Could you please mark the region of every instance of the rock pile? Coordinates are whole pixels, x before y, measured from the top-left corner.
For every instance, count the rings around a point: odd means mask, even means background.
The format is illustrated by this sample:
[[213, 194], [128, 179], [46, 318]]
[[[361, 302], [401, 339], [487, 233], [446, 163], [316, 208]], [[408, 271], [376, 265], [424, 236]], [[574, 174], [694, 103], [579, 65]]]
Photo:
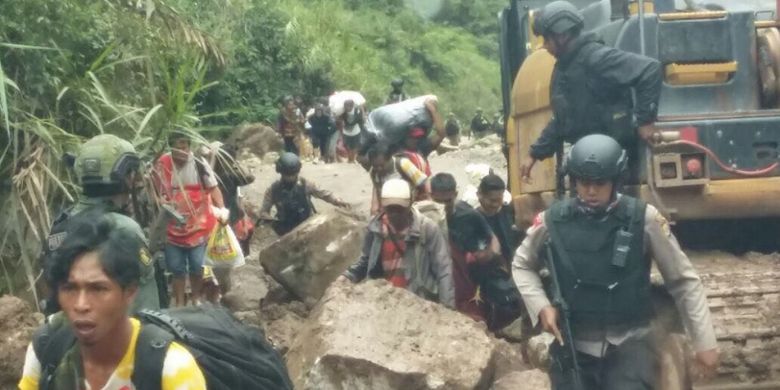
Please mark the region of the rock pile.
[[0, 298], [0, 344], [0, 389], [10, 389], [15, 388], [20, 378], [25, 357], [26, 349], [36, 328], [43, 322], [43, 316], [32, 309], [29, 304], [16, 297], [5, 295]]
[[359, 258], [366, 225], [351, 215], [338, 209], [333, 209], [313, 216], [289, 233], [283, 236], [262, 251], [259, 257], [267, 273], [309, 306], [313, 306], [320, 298], [328, 286], [350, 265]]
[[497, 342], [487, 335], [484, 326], [456, 312], [434, 303], [423, 300], [405, 290], [393, 287], [380, 279], [354, 285], [348, 282], [338, 283], [331, 287], [313, 311], [286, 356], [291, 377], [298, 389], [370, 389], [374, 390], [395, 389], [488, 389], [492, 383], [496, 368]]

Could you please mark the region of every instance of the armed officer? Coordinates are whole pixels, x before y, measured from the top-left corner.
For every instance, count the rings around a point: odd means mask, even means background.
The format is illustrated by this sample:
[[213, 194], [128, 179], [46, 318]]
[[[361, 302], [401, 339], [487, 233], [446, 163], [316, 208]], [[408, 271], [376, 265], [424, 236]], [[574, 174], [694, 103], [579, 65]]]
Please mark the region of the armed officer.
[[[615, 140], [605, 135], [597, 134], [584, 137], [573, 146], [565, 161], [565, 171], [575, 183], [576, 196], [560, 200], [538, 216], [515, 255], [512, 268], [514, 279], [521, 293], [533, 324], [541, 323], [541, 328], [557, 338], [550, 347], [551, 367], [549, 372], [553, 389], [602, 389], [607, 390], [654, 389], [659, 367], [649, 325], [654, 314], [650, 294], [651, 258], [655, 261], [669, 293], [674, 299], [696, 354], [698, 373], [704, 377], [713, 374], [718, 363], [717, 344], [703, 287], [698, 275], [671, 232], [667, 221], [654, 206], [615, 191], [627, 167], [626, 153]], [[554, 305], [545, 290], [540, 273], [550, 274], [550, 292], [559, 291], [559, 302]], [[582, 387], [574, 386], [574, 372], [578, 372]], [[565, 334], [566, 324], [565, 317], [572, 334]], [[564, 302], [569, 310], [558, 310]], [[564, 343], [565, 339], [574, 340], [571, 344]]]
[[[521, 177], [528, 180], [535, 161], [547, 159], [562, 150], [563, 141], [573, 143], [585, 135], [597, 133], [607, 134], [618, 140], [630, 153], [629, 157], [632, 167], [636, 162], [637, 126], [639, 137], [648, 141], [652, 139], [662, 81], [660, 63], [655, 59], [623, 51], [607, 46], [593, 33], [581, 33], [584, 26], [583, 16], [576, 7], [566, 1], [553, 1], [536, 13], [534, 21], [534, 34], [544, 37], [544, 47], [557, 61], [553, 70], [550, 95], [553, 117], [530, 149], [521, 166]], [[632, 105], [632, 88], [635, 93], [635, 100]]]
[[[114, 135], [104, 134], [92, 138], [83, 144], [75, 160], [74, 169], [82, 188], [82, 195], [77, 203], [58, 217], [53, 224], [50, 234], [44, 246], [43, 260], [48, 270], [49, 254], [55, 250], [67, 239], [66, 234], [69, 222], [73, 217], [88, 210], [99, 209], [113, 219], [118, 229], [126, 230], [140, 237], [143, 243], [147, 243], [143, 230], [137, 222], [127, 215], [132, 208], [131, 203], [141, 161], [132, 144]], [[142, 272], [137, 295], [131, 307], [131, 313], [142, 309], [160, 309], [160, 300], [153, 261], [145, 244], [138, 255]], [[52, 297], [46, 302], [45, 313], [50, 314], [59, 311], [55, 290], [50, 291]]]

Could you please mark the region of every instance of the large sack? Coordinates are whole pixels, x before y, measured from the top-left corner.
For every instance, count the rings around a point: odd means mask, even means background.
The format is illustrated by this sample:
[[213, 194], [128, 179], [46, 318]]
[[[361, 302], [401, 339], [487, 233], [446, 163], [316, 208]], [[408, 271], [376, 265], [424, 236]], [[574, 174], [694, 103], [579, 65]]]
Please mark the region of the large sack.
[[401, 102], [380, 107], [372, 111], [369, 115], [367, 125], [367, 130], [375, 134], [379, 140], [383, 140], [393, 144], [400, 143], [407, 135], [409, 128], [416, 127], [430, 128], [432, 125], [432, 119], [424, 104], [427, 99], [431, 98], [436, 99], [435, 95], [425, 95]]
[[365, 223], [338, 209], [334, 209], [313, 216], [262, 251], [259, 256], [261, 262], [267, 273], [298, 298], [311, 306], [321, 297], [327, 287], [353, 263], [359, 258], [361, 252], [363, 237], [365, 233]]
[[337, 91], [329, 97], [329, 106], [333, 117], [337, 117], [344, 114], [344, 102], [348, 100], [352, 100], [356, 106], [361, 106], [365, 105], [366, 101], [364, 97], [359, 92], [353, 91]]
[[0, 336], [0, 389], [15, 389], [21, 377], [27, 347], [32, 338], [33, 333], [43, 321], [43, 316], [35, 312], [25, 301], [9, 295], [5, 295], [0, 298]]
[[358, 390], [415, 389], [489, 389], [495, 369], [497, 343], [487, 335], [483, 325], [459, 313], [418, 297], [404, 289], [393, 287], [383, 280], [370, 280], [357, 284], [338, 282], [332, 286], [312, 312], [286, 356], [289, 371], [296, 389], [305, 390], [353, 389]]

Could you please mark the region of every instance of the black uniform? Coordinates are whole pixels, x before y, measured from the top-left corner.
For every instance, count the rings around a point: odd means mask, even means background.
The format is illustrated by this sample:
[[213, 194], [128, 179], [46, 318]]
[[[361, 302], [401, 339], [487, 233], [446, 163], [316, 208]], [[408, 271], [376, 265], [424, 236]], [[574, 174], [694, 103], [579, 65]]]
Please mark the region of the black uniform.
[[[657, 116], [658, 102], [662, 83], [660, 63], [655, 59], [619, 50], [605, 45], [592, 33], [587, 33], [575, 38], [570, 51], [560, 56], [553, 71], [550, 96], [553, 110], [553, 118], [530, 149], [530, 156], [537, 160], [542, 160], [556, 153], [564, 141], [573, 143], [586, 135], [597, 133], [609, 135], [619, 141], [624, 148], [631, 152], [636, 141], [635, 128], [654, 122]], [[631, 87], [636, 90], [636, 103], [632, 104]]]

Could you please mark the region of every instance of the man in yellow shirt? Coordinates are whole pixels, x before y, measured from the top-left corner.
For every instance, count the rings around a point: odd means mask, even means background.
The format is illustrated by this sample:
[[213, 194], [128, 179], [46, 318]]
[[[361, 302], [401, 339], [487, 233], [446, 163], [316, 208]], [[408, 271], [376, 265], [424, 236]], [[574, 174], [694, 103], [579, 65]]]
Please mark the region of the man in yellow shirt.
[[[60, 361], [50, 365], [45, 364], [45, 356], [38, 356], [32, 343], [28, 348], [19, 390], [53, 389], [135, 390], [133, 369], [136, 364], [136, 345], [141, 327], [139, 320], [128, 317], [128, 310], [137, 293], [141, 271], [138, 258], [143, 243], [136, 235], [128, 234], [127, 230], [118, 229], [112, 220], [98, 213], [88, 212], [75, 218], [69, 227], [68, 238], [53, 254], [55, 260], [47, 271], [47, 278], [62, 308], [62, 315], [56, 315], [45, 328], [52, 337], [61, 330], [72, 331], [76, 342], [70, 345]], [[190, 351], [173, 341], [168, 347], [162, 370], [161, 390], [206, 390], [206, 384], [203, 374]], [[44, 348], [37, 353], [50, 353], [50, 348]]]

